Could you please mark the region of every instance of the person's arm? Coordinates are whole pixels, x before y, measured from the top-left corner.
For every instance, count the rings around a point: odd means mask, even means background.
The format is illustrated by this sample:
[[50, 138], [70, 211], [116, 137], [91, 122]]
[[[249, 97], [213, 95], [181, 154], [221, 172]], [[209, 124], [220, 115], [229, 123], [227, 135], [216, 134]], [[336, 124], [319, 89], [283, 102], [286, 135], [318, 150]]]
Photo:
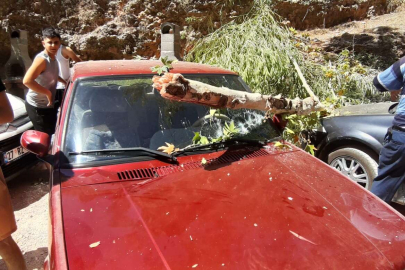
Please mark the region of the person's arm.
[[82, 61], [80, 57], [69, 47], [65, 47], [65, 45], [62, 49], [62, 54], [63, 52], [64, 56], [68, 56], [66, 58], [68, 57], [74, 61], [76, 62], [80, 62]]
[[10, 103], [8, 99], [5, 91], [1, 91], [0, 94], [0, 124], [4, 124], [7, 123], [12, 122], [14, 117], [12, 108]]
[[376, 88], [381, 92], [389, 91], [391, 95], [391, 101], [396, 101], [398, 98], [402, 88], [404, 85], [404, 77], [405, 69], [400, 67], [405, 64], [405, 56], [392, 65], [387, 69], [380, 73], [374, 78], [373, 83]]
[[60, 82], [66, 85], [67, 82], [59, 76], [58, 77], [58, 82]]
[[35, 80], [46, 68], [46, 62], [45, 58], [37, 57], [27, 71], [25, 75], [23, 80], [23, 84], [33, 91], [46, 95], [48, 100], [48, 105], [49, 107], [52, 103], [52, 94], [50, 90], [42, 86], [35, 81]]

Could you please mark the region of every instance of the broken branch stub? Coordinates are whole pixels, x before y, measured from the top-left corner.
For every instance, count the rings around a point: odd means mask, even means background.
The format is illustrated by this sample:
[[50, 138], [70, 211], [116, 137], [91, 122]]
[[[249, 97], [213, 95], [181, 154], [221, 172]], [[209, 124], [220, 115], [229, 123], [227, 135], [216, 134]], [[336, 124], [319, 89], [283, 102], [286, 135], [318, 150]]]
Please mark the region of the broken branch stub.
[[256, 93], [251, 93], [229, 89], [224, 87], [218, 87], [192, 80], [185, 79], [181, 74], [166, 73], [162, 76], [153, 76], [153, 87], [159, 90], [162, 97], [167, 99], [191, 103], [196, 103], [209, 106], [215, 108], [225, 108], [238, 109], [242, 108], [262, 110], [274, 114], [294, 114], [305, 115], [315, 111], [321, 111], [325, 109], [322, 104], [316, 96], [311, 96], [304, 99], [294, 98], [296, 99], [289, 99], [278, 95], [274, 96], [270, 95], [264, 95]]

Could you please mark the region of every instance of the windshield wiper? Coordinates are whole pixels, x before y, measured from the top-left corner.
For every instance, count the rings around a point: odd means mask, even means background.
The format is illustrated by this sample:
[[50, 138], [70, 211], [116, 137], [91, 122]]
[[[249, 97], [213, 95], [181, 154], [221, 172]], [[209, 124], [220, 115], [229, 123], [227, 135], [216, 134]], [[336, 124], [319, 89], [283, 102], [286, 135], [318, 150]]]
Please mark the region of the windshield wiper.
[[109, 154], [120, 153], [131, 152], [143, 152], [151, 154], [156, 157], [163, 157], [177, 163], [177, 158], [171, 155], [158, 151], [142, 147], [136, 147], [132, 148], [112, 149], [92, 150], [76, 152], [68, 152], [68, 155], [88, 155]]
[[193, 145], [182, 149], [173, 153], [172, 156], [174, 157], [180, 155], [184, 153], [197, 151], [206, 149], [215, 150], [231, 146], [250, 145], [256, 146], [260, 146], [260, 147], [265, 145], [267, 141], [268, 140], [264, 141], [253, 140], [241, 138], [233, 138], [228, 140], [212, 143], [201, 145]]

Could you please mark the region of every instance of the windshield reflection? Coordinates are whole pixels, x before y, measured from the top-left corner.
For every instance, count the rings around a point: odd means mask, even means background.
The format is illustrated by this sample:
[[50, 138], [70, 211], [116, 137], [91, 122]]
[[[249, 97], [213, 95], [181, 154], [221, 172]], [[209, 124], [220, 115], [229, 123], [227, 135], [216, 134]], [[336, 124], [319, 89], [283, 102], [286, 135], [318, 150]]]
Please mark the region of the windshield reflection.
[[[200, 105], [166, 100], [160, 96], [157, 90], [152, 88], [151, 76], [138, 76], [127, 77], [99, 77], [81, 81], [76, 83], [71, 104], [64, 141], [63, 153], [110, 149], [120, 149], [138, 147], [143, 147], [155, 150], [167, 143], [173, 144], [177, 148], [182, 148], [192, 144], [196, 132], [210, 139], [225, 137], [224, 130], [225, 123], [229, 124], [233, 123], [236, 131], [235, 136], [255, 140], [268, 140], [279, 135], [277, 131], [266, 122], [264, 112], [244, 109], [235, 110], [227, 109], [214, 110], [208, 107]], [[197, 80], [217, 86], [222, 86], [241, 91], [249, 91], [245, 85], [237, 75], [186, 75], [190, 79]], [[83, 155], [68, 156], [70, 163], [77, 163], [126, 157], [135, 153], [122, 153], [124, 154], [81, 156]]]

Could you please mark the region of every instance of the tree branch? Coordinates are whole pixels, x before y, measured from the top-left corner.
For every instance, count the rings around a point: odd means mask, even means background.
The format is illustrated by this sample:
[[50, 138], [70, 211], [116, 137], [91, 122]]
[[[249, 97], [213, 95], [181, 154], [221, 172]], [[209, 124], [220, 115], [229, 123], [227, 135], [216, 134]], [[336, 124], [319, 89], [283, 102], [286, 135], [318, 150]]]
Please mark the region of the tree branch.
[[293, 99], [289, 99], [278, 95], [274, 96], [270, 95], [264, 95], [256, 93], [251, 93], [223, 88], [217, 87], [196, 81], [186, 79], [180, 74], [167, 73], [162, 76], [153, 76], [153, 87], [160, 91], [161, 96], [167, 99], [185, 102], [201, 104], [216, 108], [225, 108], [238, 109], [242, 108], [262, 110], [274, 114], [294, 114], [305, 115], [315, 111], [320, 111], [325, 110], [323, 105], [315, 95], [302, 99], [297, 98]]

